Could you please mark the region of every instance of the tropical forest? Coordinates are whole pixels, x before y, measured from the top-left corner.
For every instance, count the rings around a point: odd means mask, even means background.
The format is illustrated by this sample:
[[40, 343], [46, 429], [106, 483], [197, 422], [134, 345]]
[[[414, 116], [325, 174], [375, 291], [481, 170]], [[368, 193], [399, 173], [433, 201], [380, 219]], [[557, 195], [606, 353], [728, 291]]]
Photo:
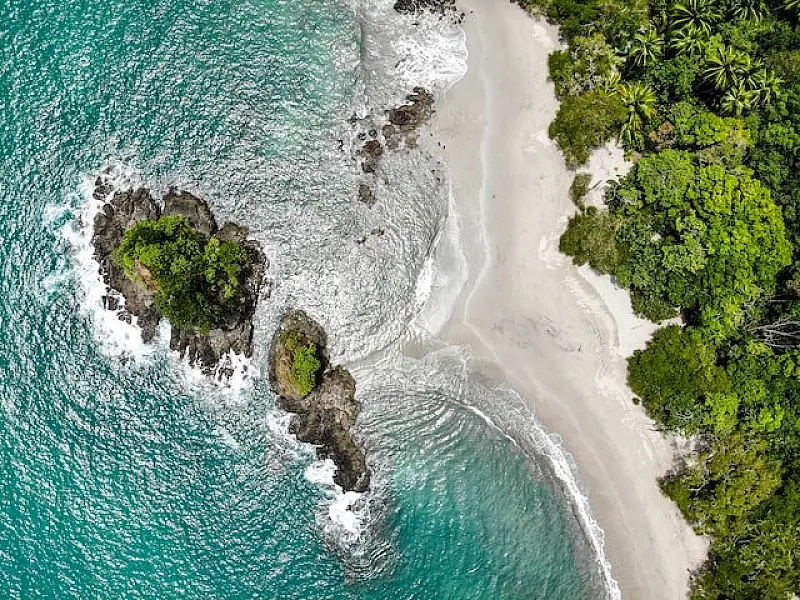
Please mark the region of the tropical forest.
[[[628, 379], [631, 388], [661, 430], [696, 440], [696, 448], [659, 482], [697, 532], [710, 537], [709, 559], [692, 575], [692, 598], [782, 600], [800, 595], [800, 0], [523, 0], [524, 5], [558, 23], [565, 46], [549, 57], [550, 76], [561, 104], [548, 132], [577, 174], [571, 193], [577, 207], [559, 246], [578, 265], [587, 264], [629, 290], [634, 312], [662, 325], [646, 346], [629, 358]], [[616, 139], [635, 165], [620, 181], [609, 182], [602, 206], [585, 206], [583, 196], [592, 183], [580, 170], [594, 149]]]

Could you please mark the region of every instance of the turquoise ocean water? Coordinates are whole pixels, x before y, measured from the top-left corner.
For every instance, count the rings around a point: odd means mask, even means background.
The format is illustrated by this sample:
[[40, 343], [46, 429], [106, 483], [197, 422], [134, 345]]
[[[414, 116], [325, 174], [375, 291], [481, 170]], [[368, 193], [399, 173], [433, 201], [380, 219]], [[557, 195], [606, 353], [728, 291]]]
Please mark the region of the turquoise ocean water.
[[[414, 283], [444, 214], [433, 187], [405, 191], [417, 204], [400, 218], [379, 207], [369, 213], [354, 200], [355, 171], [337, 148], [347, 133], [346, 119], [364, 104], [362, 8], [332, 0], [107, 0], [0, 0], [0, 599], [98, 599], [577, 599], [602, 597], [596, 560], [569, 502], [544, 462], [470, 408], [498, 390], [471, 380], [455, 360], [401, 358], [390, 342], [402, 334], [413, 310]], [[178, 363], [160, 343], [146, 353], [101, 324], [79, 244], [86, 231], [87, 183], [108, 163], [155, 188], [176, 184], [201, 192], [221, 214], [249, 225], [271, 256], [274, 292], [261, 314], [256, 337], [257, 349], [245, 383], [233, 389], [207, 382]], [[263, 350], [280, 312], [291, 304], [310, 309], [326, 324], [343, 360], [352, 363], [365, 409], [360, 429], [377, 473], [374, 495], [351, 500], [352, 512], [325, 480], [326, 467], [290, 438], [263, 376]], [[351, 240], [383, 218], [387, 224], [386, 247], [358, 249]], [[367, 271], [371, 285], [363, 286], [356, 278]]]

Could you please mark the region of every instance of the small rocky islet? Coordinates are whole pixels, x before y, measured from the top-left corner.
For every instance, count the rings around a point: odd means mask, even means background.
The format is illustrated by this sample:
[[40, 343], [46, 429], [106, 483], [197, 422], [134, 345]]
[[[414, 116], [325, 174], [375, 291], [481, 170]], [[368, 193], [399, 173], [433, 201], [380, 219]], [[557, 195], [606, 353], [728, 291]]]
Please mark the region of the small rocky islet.
[[[146, 267], [137, 261], [137, 268], [141, 277], [130, 277], [114, 254], [122, 243], [126, 233], [135, 225], [145, 221], [156, 222], [163, 217], [181, 217], [206, 243], [212, 239], [220, 243], [229, 243], [244, 250], [247, 257], [238, 278], [238, 287], [234, 300], [226, 302], [217, 319], [207, 331], [191, 327], [181, 327], [172, 322], [170, 348], [189, 360], [190, 364], [199, 366], [207, 373], [212, 373], [225, 355], [231, 351], [248, 357], [252, 355], [253, 317], [264, 279], [267, 261], [258, 243], [248, 239], [248, 229], [229, 222], [220, 228], [206, 203], [188, 192], [170, 190], [158, 204], [149, 189], [141, 188], [134, 190], [114, 192], [95, 217], [92, 241], [95, 256], [105, 283], [117, 293], [108, 293], [104, 298], [105, 308], [118, 311], [121, 319], [132, 323], [134, 316], [144, 341], [152, 341], [164, 312], [158, 306], [158, 285], [149, 274]], [[101, 177], [97, 180], [94, 194], [97, 201], [109, 197], [111, 190]]]
[[[208, 205], [202, 200], [185, 191], [170, 190], [159, 204], [147, 188], [114, 192], [101, 176], [96, 183], [94, 195], [97, 201], [107, 200], [95, 218], [92, 242], [102, 276], [109, 289], [104, 298], [105, 309], [116, 311], [120, 319], [131, 323], [135, 319], [144, 341], [152, 341], [165, 311], [159, 307], [158, 281], [143, 262], [136, 258], [131, 269], [126, 269], [118, 254], [130, 231], [144, 223], [157, 223], [165, 217], [178, 218], [168, 223], [186, 229], [197, 244], [228, 244], [240, 250], [245, 258], [237, 275], [236, 295], [228, 300], [211, 327], [178, 326], [171, 321], [170, 347], [208, 374], [230, 375], [219, 362], [229, 351], [251, 357], [253, 350], [253, 318], [264, 280], [268, 262], [257, 242], [248, 239], [248, 229], [230, 222], [219, 227]], [[362, 406], [355, 398], [356, 382], [346, 368], [331, 365], [327, 345], [327, 335], [322, 327], [302, 311], [293, 310], [285, 314], [273, 338], [269, 354], [269, 377], [280, 407], [294, 415], [289, 429], [299, 441], [316, 445], [319, 458], [332, 460], [336, 467], [334, 482], [346, 491], [364, 492], [369, 489], [370, 476], [364, 451], [357, 444], [351, 431]]]
[[[294, 415], [289, 430], [300, 441], [316, 445], [319, 459], [331, 459], [336, 467], [333, 481], [344, 490], [362, 492], [369, 488], [370, 476], [364, 452], [355, 441], [351, 430], [361, 410], [361, 405], [355, 397], [355, 380], [346, 368], [331, 365], [327, 345], [327, 335], [322, 327], [301, 310], [286, 312], [273, 338], [269, 355], [269, 377], [280, 407]], [[305, 368], [310, 362], [312, 368]]]

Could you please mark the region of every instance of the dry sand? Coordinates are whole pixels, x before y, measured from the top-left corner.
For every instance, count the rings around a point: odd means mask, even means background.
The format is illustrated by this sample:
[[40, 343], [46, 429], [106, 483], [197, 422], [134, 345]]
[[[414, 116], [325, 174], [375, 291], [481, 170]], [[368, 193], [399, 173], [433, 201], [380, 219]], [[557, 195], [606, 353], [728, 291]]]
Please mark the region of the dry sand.
[[[444, 145], [442, 152], [451, 172], [454, 200], [450, 224], [466, 261], [466, 281], [449, 314], [436, 318], [445, 325], [437, 334], [446, 342], [469, 346], [473, 356], [494, 362], [526, 400], [547, 431], [558, 434], [577, 464], [579, 479], [606, 540], [605, 551], [624, 599], [676, 600], [687, 595], [688, 571], [704, 558], [706, 543], [691, 532], [672, 503], [661, 495], [655, 480], [673, 465], [674, 442], [658, 434], [625, 385], [626, 356], [646, 341], [655, 327], [631, 314], [627, 293], [586, 269], [576, 269], [558, 250], [558, 239], [574, 209], [567, 195], [572, 176], [546, 132], [558, 106], [547, 76], [547, 56], [559, 43], [556, 28], [532, 18], [507, 0], [460, 0], [460, 6], [467, 14], [468, 73], [439, 101], [434, 138]], [[626, 169], [619, 150], [605, 149], [596, 152], [591, 165], [598, 182]]]

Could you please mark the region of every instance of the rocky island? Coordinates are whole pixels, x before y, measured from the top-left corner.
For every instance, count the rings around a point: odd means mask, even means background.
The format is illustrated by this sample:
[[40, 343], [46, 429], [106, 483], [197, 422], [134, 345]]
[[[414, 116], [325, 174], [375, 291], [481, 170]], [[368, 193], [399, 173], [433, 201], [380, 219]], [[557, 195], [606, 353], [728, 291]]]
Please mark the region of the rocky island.
[[219, 228], [207, 204], [202, 200], [186, 192], [170, 190], [158, 204], [147, 188], [111, 193], [102, 177], [97, 180], [94, 193], [97, 200], [109, 199], [95, 218], [93, 239], [94, 253], [105, 282], [111, 290], [104, 299], [106, 309], [119, 311], [120, 318], [129, 322], [135, 318], [145, 342], [153, 339], [162, 316], [172, 324], [170, 347], [209, 373], [213, 372], [224, 355], [231, 351], [248, 356], [252, 355], [253, 317], [264, 277], [267, 261], [258, 244], [248, 238], [248, 229], [229, 222]]
[[331, 458], [336, 467], [334, 482], [346, 491], [364, 492], [369, 488], [370, 476], [364, 452], [355, 441], [351, 430], [361, 409], [360, 403], [355, 399], [355, 380], [345, 368], [331, 365], [327, 348], [327, 336], [323, 328], [302, 311], [290, 311], [284, 317], [272, 340], [269, 356], [269, 376], [273, 389], [278, 396], [281, 408], [294, 414], [289, 430], [299, 441], [317, 445], [319, 459]]

